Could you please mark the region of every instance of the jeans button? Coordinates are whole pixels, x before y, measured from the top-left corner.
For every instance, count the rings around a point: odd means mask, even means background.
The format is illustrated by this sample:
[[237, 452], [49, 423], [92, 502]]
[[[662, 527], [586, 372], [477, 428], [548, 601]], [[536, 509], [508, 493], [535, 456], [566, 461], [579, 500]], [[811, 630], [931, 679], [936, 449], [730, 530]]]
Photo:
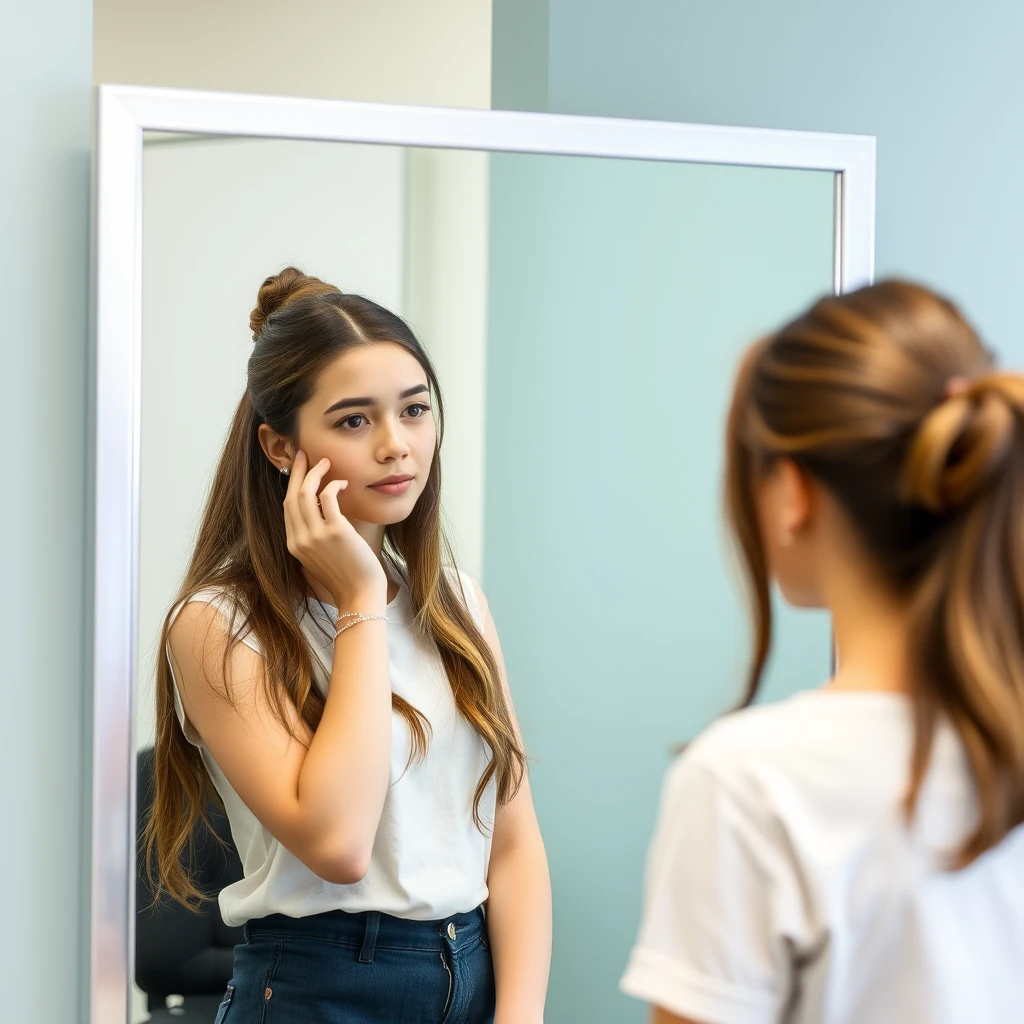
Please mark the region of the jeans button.
[[447, 930], [448, 937], [452, 940], [456, 939], [457, 932], [454, 923], [449, 923]]

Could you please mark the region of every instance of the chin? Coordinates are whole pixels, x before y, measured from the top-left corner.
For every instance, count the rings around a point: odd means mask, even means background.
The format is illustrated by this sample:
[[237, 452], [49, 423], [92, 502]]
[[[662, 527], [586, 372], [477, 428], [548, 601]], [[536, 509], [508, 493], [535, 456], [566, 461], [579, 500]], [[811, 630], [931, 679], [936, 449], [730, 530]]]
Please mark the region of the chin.
[[372, 501], [360, 503], [358, 507], [342, 507], [342, 513], [347, 519], [378, 526], [391, 526], [404, 521], [412, 513], [419, 495], [412, 497], [406, 495], [399, 499], [384, 499], [376, 502]]

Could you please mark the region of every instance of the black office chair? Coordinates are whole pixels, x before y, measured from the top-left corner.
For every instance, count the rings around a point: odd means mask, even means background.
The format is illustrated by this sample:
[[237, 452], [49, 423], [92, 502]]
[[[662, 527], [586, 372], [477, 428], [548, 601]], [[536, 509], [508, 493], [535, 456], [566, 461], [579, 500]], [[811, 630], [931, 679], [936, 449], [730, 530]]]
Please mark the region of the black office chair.
[[[154, 750], [150, 747], [140, 751], [137, 758], [138, 818], [136, 897], [136, 983], [146, 995], [151, 1022], [212, 1023], [232, 973], [234, 946], [242, 942], [242, 928], [224, 926], [216, 900], [205, 903], [199, 913], [193, 913], [165, 896], [153, 907], [153, 891], [146, 876], [142, 833], [153, 799]], [[212, 895], [243, 877], [241, 864], [230, 835], [227, 820], [221, 807], [212, 803], [207, 809], [214, 832], [228, 844], [223, 847], [200, 822], [195, 833], [194, 858], [190, 866], [197, 888]], [[168, 997], [178, 997], [172, 1009], [167, 1006]]]

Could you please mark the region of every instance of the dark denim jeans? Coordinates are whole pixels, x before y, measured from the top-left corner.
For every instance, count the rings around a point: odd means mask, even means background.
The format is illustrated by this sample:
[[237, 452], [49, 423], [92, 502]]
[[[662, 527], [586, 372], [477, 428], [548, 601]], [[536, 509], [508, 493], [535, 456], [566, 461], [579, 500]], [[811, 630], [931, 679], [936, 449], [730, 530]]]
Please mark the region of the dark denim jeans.
[[430, 922], [409, 921], [374, 912], [353, 915], [338, 911], [297, 919], [276, 915], [252, 921], [245, 927], [245, 942], [236, 947], [232, 979], [214, 1024], [493, 1024], [495, 996], [493, 970], [483, 911], [478, 911]]

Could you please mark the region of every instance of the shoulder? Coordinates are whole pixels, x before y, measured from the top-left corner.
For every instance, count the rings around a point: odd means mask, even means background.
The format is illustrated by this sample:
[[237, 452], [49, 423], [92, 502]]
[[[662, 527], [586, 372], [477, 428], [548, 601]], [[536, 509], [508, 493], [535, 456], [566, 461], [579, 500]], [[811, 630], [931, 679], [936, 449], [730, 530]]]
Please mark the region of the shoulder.
[[755, 706], [723, 716], [691, 742], [669, 773], [669, 787], [676, 779], [697, 773], [729, 794], [731, 800], [761, 811], [773, 807], [790, 806], [793, 798], [827, 805], [837, 787], [854, 799], [859, 792], [866, 799], [889, 795], [890, 788], [901, 785], [912, 739], [912, 726], [906, 704], [892, 694], [828, 694], [811, 690], [773, 703]]
[[466, 606], [481, 632], [483, 631], [489, 611], [487, 602], [481, 586], [474, 576], [465, 570], [452, 566], [446, 566], [445, 570], [451, 584]]
[[786, 738], [800, 728], [801, 711], [798, 697], [774, 703], [752, 706], [723, 715], [699, 734], [687, 748], [687, 757], [713, 771], [728, 771], [754, 759], [770, 758], [785, 746]]
[[197, 654], [223, 653], [226, 647], [238, 642], [259, 653], [260, 648], [249, 626], [245, 615], [234, 596], [226, 591], [210, 589], [199, 591], [181, 600], [170, 612], [168, 638], [177, 656], [187, 651]]
[[[787, 822], [795, 807], [805, 807], [805, 780], [813, 777], [814, 765], [802, 737], [800, 697], [772, 704], [755, 706], [723, 716], [688, 744], [665, 773], [659, 802], [658, 825], [652, 853], [665, 872], [684, 868], [702, 877], [718, 877], [717, 861], [733, 863], [739, 856], [752, 872], [771, 875], [788, 870]], [[804, 748], [804, 753], [794, 755], [794, 748]]]

